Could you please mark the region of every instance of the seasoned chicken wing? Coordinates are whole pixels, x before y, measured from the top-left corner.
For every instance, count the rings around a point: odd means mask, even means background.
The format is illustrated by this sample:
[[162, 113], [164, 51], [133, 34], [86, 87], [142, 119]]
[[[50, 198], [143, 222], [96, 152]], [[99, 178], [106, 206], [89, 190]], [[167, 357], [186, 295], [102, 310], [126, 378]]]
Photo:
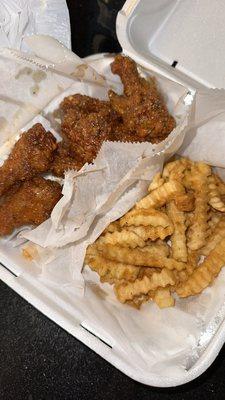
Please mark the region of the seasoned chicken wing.
[[86, 162], [91, 163], [96, 156], [104, 140], [115, 140], [115, 127], [118, 125], [120, 118], [111, 107], [109, 102], [107, 102], [81, 95], [74, 95], [64, 99], [61, 105], [64, 114], [62, 118], [61, 134], [64, 139], [69, 145], [78, 159], [83, 160], [83, 164]]
[[136, 135], [136, 141], [143, 138], [147, 141], [154, 143], [161, 141], [166, 138], [175, 126], [175, 120], [169, 113], [162, 97], [158, 91], [155, 79], [147, 80], [139, 76], [135, 62], [129, 58], [121, 55], [117, 55], [111, 66], [112, 73], [119, 75], [124, 86], [124, 95], [119, 95], [111, 90], [109, 93], [110, 102], [113, 109], [122, 117], [123, 123], [127, 131]]
[[53, 159], [53, 151], [57, 148], [57, 144], [55, 138], [50, 132], [46, 132], [42, 125], [39, 122], [26, 132], [24, 132], [14, 146], [8, 158], [0, 169], [0, 196], [10, 188], [14, 183], [28, 179], [40, 173], [46, 172], [48, 170]]
[[78, 170], [83, 166], [84, 162], [80, 160], [79, 159], [74, 153], [68, 144], [63, 141], [59, 143], [57, 150], [55, 151], [54, 158], [53, 162], [51, 166], [51, 170], [54, 175], [60, 177], [64, 177], [64, 175], [65, 171], [70, 170]]
[[109, 90], [109, 97], [110, 101], [105, 101], [79, 94], [71, 95], [65, 98], [61, 104], [60, 108], [62, 115], [61, 134], [64, 140], [72, 150], [74, 157], [84, 163], [86, 162], [90, 163], [94, 160], [103, 142], [107, 140], [137, 142], [149, 141], [153, 143], [159, 142], [165, 139], [175, 126], [175, 120], [169, 113], [159, 92], [156, 83], [154, 79], [147, 80], [139, 76], [135, 62], [125, 56], [117, 55], [112, 65], [112, 72], [120, 76], [124, 87], [124, 95], [119, 95]]
[[24, 225], [38, 225], [49, 218], [52, 210], [61, 197], [61, 187], [58, 183], [39, 177], [32, 178], [33, 179], [18, 183], [11, 187], [5, 196], [1, 197], [0, 208], [0, 236], [11, 234], [14, 229]]

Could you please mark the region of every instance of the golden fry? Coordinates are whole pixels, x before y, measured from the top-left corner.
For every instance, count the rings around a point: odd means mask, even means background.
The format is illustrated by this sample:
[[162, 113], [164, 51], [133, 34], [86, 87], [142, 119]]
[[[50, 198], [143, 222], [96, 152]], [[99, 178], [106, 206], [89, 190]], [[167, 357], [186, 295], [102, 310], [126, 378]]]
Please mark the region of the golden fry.
[[151, 183], [150, 184], [148, 188], [148, 192], [151, 192], [156, 189], [163, 185], [165, 181], [164, 180], [161, 175], [161, 173], [157, 173], [153, 178]]
[[222, 213], [216, 211], [210, 210], [209, 216], [210, 216], [208, 221], [209, 229], [212, 232], [215, 228], [218, 222], [222, 219], [223, 215]]
[[176, 293], [181, 297], [186, 297], [195, 295], [200, 293], [208, 286], [212, 283], [221, 270], [225, 263], [225, 238], [223, 238], [209, 254], [205, 259], [203, 263], [196, 269], [194, 271], [187, 281], [177, 288]]
[[172, 235], [171, 234], [171, 239], [172, 257], [178, 261], [187, 262], [187, 257], [186, 234], [186, 226], [185, 224], [186, 220], [185, 213], [181, 211], [179, 211], [174, 201], [171, 201], [167, 206], [168, 215], [172, 222], [174, 227], [174, 231]]
[[199, 251], [189, 250], [188, 251], [188, 261], [187, 261], [188, 263], [187, 268], [189, 264], [190, 265], [194, 268], [196, 268], [199, 262], [200, 256], [200, 255]]
[[161, 226], [165, 228], [171, 225], [171, 222], [166, 213], [153, 209], [147, 209], [149, 210], [141, 209], [133, 209], [120, 219], [120, 224], [122, 227], [131, 225], [138, 226], [142, 225], [145, 226], [152, 226], [154, 227]]
[[100, 237], [102, 238], [101, 242], [104, 243], [108, 244], [117, 245], [117, 244], [124, 247], [129, 247], [133, 248], [138, 247], [143, 247], [145, 246], [145, 242], [142, 238], [132, 231], [123, 230], [120, 232], [106, 233], [105, 236]]
[[213, 231], [210, 236], [209, 236], [206, 244], [201, 250], [201, 254], [205, 256], [207, 256], [215, 247], [225, 236], [225, 219], [223, 216], [223, 218], [219, 220]]
[[165, 308], [174, 306], [175, 302], [170, 292], [170, 289], [166, 288], [158, 288], [155, 292], [155, 294], [153, 298], [153, 301], [161, 308]]
[[131, 306], [136, 309], [140, 309], [141, 305], [146, 302], [150, 299], [149, 294], [145, 295], [143, 293], [142, 295], [136, 296], [131, 300], [127, 300], [126, 303], [127, 304], [130, 306]]
[[152, 240], [146, 241], [145, 247], [140, 249], [140, 250], [144, 252], [147, 251], [152, 252], [152, 248], [155, 248], [157, 245], [157, 248], [160, 252], [161, 256], [168, 257], [170, 256], [170, 246], [165, 242], [159, 239], [158, 239], [154, 242], [150, 241]]
[[225, 195], [225, 183], [218, 175], [214, 174], [212, 174], [214, 177], [217, 185], [219, 189], [219, 191], [221, 195]]
[[134, 281], [138, 276], [140, 268], [136, 266], [124, 264], [112, 261], [109, 260], [97, 254], [93, 256], [86, 256], [85, 261], [90, 267], [94, 271], [98, 273], [102, 282], [107, 282], [111, 284], [124, 279], [128, 281]]
[[119, 231], [121, 231], [121, 227], [119, 221], [115, 221], [111, 223], [107, 226], [107, 227], [103, 233], [103, 234], [108, 232], [111, 233]]
[[194, 190], [195, 194], [195, 208], [192, 223], [189, 227], [187, 233], [187, 239], [188, 237], [187, 245], [190, 250], [197, 250], [205, 245], [208, 232], [208, 226], [207, 222], [209, 218], [209, 214], [208, 213], [209, 209], [208, 202], [208, 177], [211, 172], [211, 170], [209, 166], [203, 163], [196, 163], [187, 177], [187, 182], [191, 185]]
[[149, 239], [153, 241], [157, 240], [158, 238], [162, 240], [171, 235], [172, 234], [174, 229], [172, 225], [168, 226], [169, 227], [164, 228], [161, 226], [156, 227], [148, 226], [130, 226], [126, 228], [131, 231], [132, 231], [142, 238], [143, 240], [147, 240]]
[[149, 249], [145, 250], [145, 248], [141, 249], [135, 248], [137, 249], [130, 249], [122, 247], [102, 244], [98, 244], [98, 249], [102, 254], [102, 255], [108, 259], [127, 264], [141, 266], [145, 266], [161, 268], [167, 268], [170, 270], [176, 269], [181, 270], [186, 268], [186, 264], [164, 256], [162, 256], [162, 251], [157, 245], [153, 246]]
[[175, 180], [182, 181], [182, 180], [184, 176], [184, 171], [191, 165], [191, 161], [187, 159], [183, 158], [181, 158], [179, 159], [166, 164], [164, 168], [162, 176], [165, 179]]
[[174, 201], [176, 206], [180, 211], [189, 212], [193, 211], [195, 206], [195, 198], [193, 194], [193, 193], [188, 192], [190, 193], [180, 193], [175, 196]]
[[173, 199], [179, 193], [185, 193], [185, 190], [183, 186], [180, 182], [171, 180], [154, 190], [149, 194], [137, 203], [136, 206], [138, 208], [145, 209], [154, 208], [158, 208], [162, 206], [167, 202]]
[[[175, 270], [173, 271], [177, 281], [177, 285], [182, 282], [185, 282], [193, 272], [195, 268], [196, 267], [192, 264], [187, 264], [187, 267], [181, 271], [177, 271]], [[172, 288], [175, 289], [175, 288], [176, 287]]]
[[159, 269], [158, 268], [150, 267], [141, 267], [139, 273], [138, 278], [141, 279], [145, 276], [148, 276], [146, 277], [151, 278], [152, 274], [156, 272], [159, 272]]
[[209, 196], [209, 203], [214, 209], [219, 211], [221, 212], [225, 212], [225, 204], [222, 199], [221, 196], [220, 190], [216, 180], [215, 175], [212, 175], [208, 177]]
[[186, 224], [187, 228], [191, 226], [193, 224], [194, 214], [193, 212], [190, 212], [186, 214]]
[[175, 281], [173, 273], [165, 268], [159, 273], [156, 272], [152, 274], [151, 279], [144, 275], [143, 279], [138, 279], [133, 282], [117, 284], [115, 285], [114, 289], [117, 297], [120, 302], [124, 303], [129, 300], [131, 300], [136, 296], [138, 296], [142, 294], [146, 294], [150, 291], [157, 289], [159, 287], [165, 287], [169, 285], [174, 285]]

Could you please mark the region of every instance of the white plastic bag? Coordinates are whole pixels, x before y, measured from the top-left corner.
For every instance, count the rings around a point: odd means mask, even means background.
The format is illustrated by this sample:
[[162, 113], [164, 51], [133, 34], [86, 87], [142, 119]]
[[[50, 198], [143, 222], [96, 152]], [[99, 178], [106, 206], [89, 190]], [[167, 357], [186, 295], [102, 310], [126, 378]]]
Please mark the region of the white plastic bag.
[[0, 47], [6, 47], [25, 50], [29, 50], [24, 42], [23, 37], [34, 34], [40, 34], [51, 35], [57, 39], [67, 47], [71, 47], [70, 29], [69, 14], [65, 0], [0, 0]]

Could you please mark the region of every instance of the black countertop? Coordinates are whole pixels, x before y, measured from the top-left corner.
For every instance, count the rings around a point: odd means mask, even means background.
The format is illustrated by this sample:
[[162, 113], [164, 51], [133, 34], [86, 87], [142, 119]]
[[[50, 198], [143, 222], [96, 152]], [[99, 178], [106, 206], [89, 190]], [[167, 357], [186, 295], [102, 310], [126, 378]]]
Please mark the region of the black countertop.
[[[21, 298], [4, 284], [0, 281], [0, 400], [84, 400], [88, 399], [95, 400], [134, 400], [159, 400], [214, 399], [225, 400], [225, 346], [222, 350], [213, 365], [200, 377], [194, 381], [181, 387], [169, 389], [156, 389], [137, 383], [120, 372], [96, 354], [45, 317]], [[115, 52], [120, 50], [115, 33], [115, 19], [117, 11], [122, 7], [124, 1], [118, 0], [67, 0], [71, 18], [72, 40], [73, 50], [82, 57], [99, 52]]]

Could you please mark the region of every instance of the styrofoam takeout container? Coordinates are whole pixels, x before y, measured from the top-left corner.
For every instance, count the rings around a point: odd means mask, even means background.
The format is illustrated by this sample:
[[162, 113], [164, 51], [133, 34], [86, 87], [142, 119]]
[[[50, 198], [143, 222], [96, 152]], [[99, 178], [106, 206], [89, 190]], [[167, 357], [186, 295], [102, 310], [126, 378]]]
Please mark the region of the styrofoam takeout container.
[[225, 4], [223, 0], [170, 0], [127, 0], [124, 6], [117, 16], [117, 36], [125, 54], [129, 55], [136, 61], [144, 67], [163, 72], [165, 76], [187, 84], [194, 88], [200, 88], [205, 86], [221, 88], [225, 88], [225, 77], [223, 73], [225, 60], [224, 47], [225, 33], [224, 26]]
[[[225, 79], [221, 73], [223, 64], [223, 55], [219, 52], [224, 41], [221, 16], [225, 14], [225, 3], [221, 0], [213, 1], [213, 19], [212, 15], [212, 2], [208, 0], [143, 0], [128, 0], [118, 15], [117, 22], [117, 33], [124, 52], [144, 67], [155, 71], [192, 89], [203, 87], [225, 86]], [[0, 245], [0, 278], [30, 303], [113, 365], [135, 380], [153, 386], [166, 387], [180, 385], [194, 379], [206, 370], [216, 357], [225, 340], [225, 321], [221, 321], [217, 330], [200, 356], [193, 360], [190, 367], [177, 374], [175, 368], [174, 373], [163, 376], [156, 373], [148, 373], [148, 368], [137, 368], [135, 364], [135, 354], [127, 354], [125, 349], [118, 348], [109, 335], [103, 334], [104, 330], [99, 331], [97, 327], [80, 317], [77, 299], [63, 288], [43, 285], [42, 282], [29, 274], [30, 263], [19, 254], [18, 249]], [[88, 61], [97, 66], [99, 57], [95, 56]], [[198, 23], [204, 18], [204, 24]], [[212, 34], [217, 30], [217, 36]], [[219, 60], [218, 65], [214, 60]]]

